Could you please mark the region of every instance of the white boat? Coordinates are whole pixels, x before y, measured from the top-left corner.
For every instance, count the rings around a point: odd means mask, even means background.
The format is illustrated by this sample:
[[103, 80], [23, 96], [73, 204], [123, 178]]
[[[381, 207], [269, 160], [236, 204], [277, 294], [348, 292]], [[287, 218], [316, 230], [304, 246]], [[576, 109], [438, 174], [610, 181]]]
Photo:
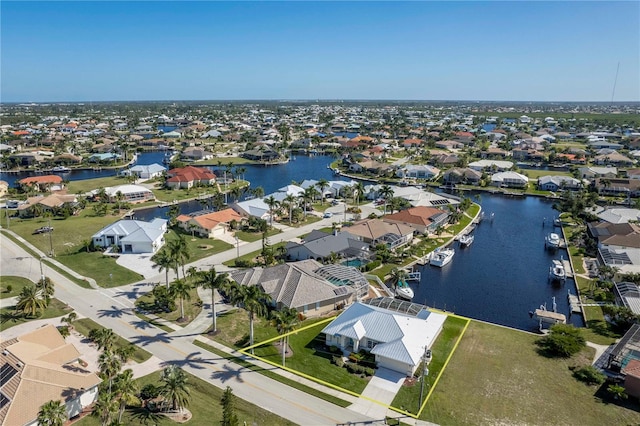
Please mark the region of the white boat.
[[466, 235], [462, 235], [459, 240], [460, 246], [464, 247], [472, 244], [474, 240], [474, 236], [471, 234], [464, 234]]
[[558, 234], [554, 233], [549, 233], [545, 238], [545, 246], [548, 248], [559, 248], [560, 244], [560, 238]]
[[56, 166], [51, 169], [53, 173], [54, 172], [70, 172], [71, 170], [70, 168], [62, 166]]
[[438, 248], [431, 253], [429, 258], [430, 260], [430, 264], [438, 267], [442, 267], [450, 263], [455, 253], [455, 249], [445, 248]]
[[414, 292], [413, 291], [406, 281], [400, 281], [397, 286], [395, 290], [395, 293], [396, 297], [409, 300], [412, 300], [414, 296]]
[[549, 272], [549, 276], [550, 280], [555, 281], [564, 281], [566, 278], [566, 273], [563, 262], [559, 260], [553, 260]]

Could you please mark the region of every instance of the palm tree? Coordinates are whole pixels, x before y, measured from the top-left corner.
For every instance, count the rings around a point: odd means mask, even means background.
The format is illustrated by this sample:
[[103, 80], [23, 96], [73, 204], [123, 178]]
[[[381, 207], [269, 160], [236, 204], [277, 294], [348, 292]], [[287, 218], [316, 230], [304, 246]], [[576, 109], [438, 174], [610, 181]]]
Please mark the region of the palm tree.
[[264, 199], [265, 205], [266, 203], [269, 208], [270, 220], [270, 225], [272, 228], [273, 224], [273, 217], [280, 203], [275, 199], [273, 195], [272, 195]]
[[168, 247], [169, 253], [171, 257], [175, 264], [176, 275], [178, 275], [177, 265], [181, 265], [184, 278], [186, 276], [184, 268], [185, 264], [187, 263], [191, 256], [187, 241], [184, 235], [178, 235], [177, 239], [169, 242]]
[[283, 336], [281, 340], [282, 364], [284, 367], [285, 363], [286, 354], [288, 351], [288, 338], [287, 334], [294, 330], [299, 325], [299, 319], [297, 310], [290, 308], [283, 308], [281, 311], [272, 311], [272, 323], [276, 328], [279, 334]]
[[180, 318], [184, 320], [185, 319], [184, 308], [184, 300], [191, 300], [191, 295], [190, 291], [193, 286], [184, 279], [176, 279], [171, 285], [170, 290], [171, 294], [175, 297], [179, 297], [180, 299], [181, 316]]
[[400, 269], [396, 267], [391, 270], [391, 280], [395, 291], [396, 288], [397, 290], [398, 285], [403, 282], [407, 282], [406, 281], [408, 277], [408, 273], [403, 269]]
[[386, 216], [386, 212], [387, 204], [388, 200], [392, 198], [394, 194], [393, 190], [390, 186], [385, 184], [384, 186], [383, 184], [379, 191], [379, 195], [384, 199], [384, 213]]
[[264, 197], [264, 188], [261, 186], [259, 186], [253, 189], [253, 193], [256, 198], [260, 198]]
[[313, 201], [318, 194], [319, 194], [317, 190], [314, 186], [308, 186], [304, 191], [300, 196], [300, 197], [303, 201], [304, 205], [304, 211], [303, 215], [306, 219], [307, 208], [308, 204], [313, 203]]
[[364, 185], [362, 182], [357, 182], [353, 187], [355, 201], [357, 206], [358, 204], [359, 206], [360, 197], [364, 194], [365, 190]]
[[99, 329], [93, 329], [89, 334], [89, 338], [95, 342], [100, 350], [109, 351], [113, 349], [117, 337], [112, 329], [101, 328]]
[[116, 396], [116, 399], [119, 403], [119, 407], [118, 422], [122, 422], [122, 416], [127, 405], [132, 405], [138, 401], [137, 395], [138, 391], [138, 386], [137, 382], [133, 380], [133, 373], [131, 369], [127, 369], [116, 376], [113, 383], [114, 387], [114, 392]]
[[290, 226], [292, 222], [293, 210], [295, 206], [296, 202], [296, 197], [292, 194], [288, 194], [283, 200], [284, 203], [288, 206], [289, 212], [289, 224]]
[[230, 279], [228, 273], [218, 274], [217, 273], [213, 265], [209, 271], [201, 271], [196, 279], [196, 285], [208, 289], [212, 291], [211, 300], [213, 324], [212, 333], [216, 333], [217, 331], [216, 297], [216, 290], [221, 289], [226, 286]]
[[325, 203], [324, 202], [325, 195], [324, 190], [329, 187], [329, 184], [327, 180], [325, 179], [321, 179], [315, 184], [319, 189], [321, 197], [321, 204]]
[[59, 400], [50, 400], [41, 406], [37, 416], [37, 421], [38, 425], [47, 426], [62, 426], [67, 420], [66, 406]]
[[122, 366], [122, 362], [119, 356], [114, 352], [110, 350], [104, 350], [100, 356], [98, 360], [98, 364], [101, 376], [104, 380], [108, 380], [108, 390], [110, 394], [111, 392], [114, 377], [118, 374]]
[[170, 365], [162, 371], [160, 380], [164, 383], [161, 390], [161, 395], [167, 400], [171, 401], [172, 410], [177, 411], [188, 405], [190, 394], [187, 384], [187, 377], [184, 371], [177, 365]]
[[113, 416], [118, 410], [118, 402], [113, 396], [110, 392], [103, 391], [99, 393], [99, 395], [94, 407], [92, 414], [93, 415], [100, 418], [102, 426], [111, 425]]
[[16, 305], [16, 309], [25, 315], [34, 317], [46, 309], [46, 302], [40, 297], [35, 285], [24, 287], [18, 297], [18, 301]]
[[[267, 309], [266, 303], [270, 302], [271, 297], [267, 294], [259, 287], [255, 284], [250, 286], [239, 286], [238, 298], [239, 298], [241, 304], [248, 313], [250, 329], [250, 339], [249, 343], [252, 347], [254, 344], [254, 319], [256, 315], [263, 315]], [[253, 355], [253, 347], [251, 351]]]
[[49, 277], [44, 277], [36, 283], [36, 288], [40, 297], [44, 300], [47, 307], [55, 291], [54, 285]]
[[154, 254], [151, 258], [151, 260], [154, 264], [153, 268], [157, 267], [160, 272], [165, 271], [166, 288], [169, 288], [169, 271], [174, 264], [174, 262], [168, 250], [164, 248]]

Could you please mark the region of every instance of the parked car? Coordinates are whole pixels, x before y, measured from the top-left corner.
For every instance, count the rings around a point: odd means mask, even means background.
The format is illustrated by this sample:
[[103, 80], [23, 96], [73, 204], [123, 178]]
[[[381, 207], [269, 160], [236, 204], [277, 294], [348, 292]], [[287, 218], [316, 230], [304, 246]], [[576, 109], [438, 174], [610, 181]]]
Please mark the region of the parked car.
[[48, 233], [53, 232], [53, 227], [45, 226], [40, 228], [39, 228], [34, 231], [33, 234], [35, 234]]
[[323, 218], [330, 218], [332, 217], [332, 213], [330, 212], [325, 212], [323, 216]]

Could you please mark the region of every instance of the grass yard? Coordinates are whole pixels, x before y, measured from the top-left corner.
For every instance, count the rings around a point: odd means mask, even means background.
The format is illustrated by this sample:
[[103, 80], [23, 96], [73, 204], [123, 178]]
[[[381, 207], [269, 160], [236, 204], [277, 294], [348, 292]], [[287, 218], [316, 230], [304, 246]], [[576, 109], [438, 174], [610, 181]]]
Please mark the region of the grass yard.
[[[88, 318], [83, 318], [73, 322], [74, 329], [87, 338], [92, 329], [103, 329], [103, 327], [94, 321]], [[131, 360], [141, 363], [151, 358], [151, 354], [139, 346], [135, 346], [136, 348]], [[115, 344], [115, 348], [124, 347], [132, 344], [120, 336], [117, 336]]]
[[[532, 179], [537, 179], [542, 176], [548, 176], [553, 175], [573, 177], [570, 171], [555, 170], [551, 170], [523, 169], [518, 172]], [[549, 193], [546, 191], [542, 193]]]
[[[430, 388], [434, 385], [435, 381], [442, 370], [447, 359], [461, 335], [464, 328], [468, 320], [452, 316], [448, 316], [443, 327], [443, 329], [432, 347], [432, 360], [428, 366], [429, 373], [424, 388], [424, 396], [425, 398]], [[400, 390], [393, 401], [392, 406], [398, 408], [414, 413], [419, 411], [418, 403], [420, 396], [420, 384], [417, 380], [412, 386], [402, 386]], [[422, 369], [418, 367], [417, 376]]]
[[[0, 276], [0, 299], [8, 298], [18, 296], [21, 292], [24, 287], [34, 284], [31, 280], [22, 277], [14, 276]], [[9, 286], [11, 286], [11, 291], [7, 291]]]
[[[69, 194], [85, 193], [96, 189], [117, 186], [127, 184], [127, 180], [123, 177], [112, 176], [108, 177], [80, 180], [70, 181], [67, 186], [67, 190]], [[114, 169], [114, 175], [116, 172]]]
[[[249, 253], [248, 253], [239, 257], [239, 260], [250, 261], [255, 262], [257, 258], [261, 256], [262, 249]], [[235, 266], [236, 259], [231, 259], [231, 260], [223, 262], [223, 265], [231, 267]], [[275, 250], [279, 247], [284, 246], [287, 242], [280, 242], [271, 245], [271, 248]]]
[[[191, 426], [208, 426], [221, 423], [222, 417], [222, 406], [220, 401], [224, 390], [218, 388], [187, 372], [187, 382], [190, 393], [188, 409], [194, 414], [187, 424]], [[289, 421], [278, 416], [265, 409], [236, 397], [235, 402], [235, 411], [240, 424], [255, 425], [295, 425]], [[179, 424], [161, 415], [148, 415], [146, 410], [131, 408], [125, 412], [122, 423], [127, 425], [146, 424], [152, 424], [160, 426], [169, 426]], [[156, 372], [136, 380], [140, 388], [150, 383], [156, 385], [160, 385], [160, 373]], [[75, 424], [79, 426], [100, 426], [100, 421], [98, 417], [86, 416]]]
[[[191, 256], [188, 261], [188, 263], [234, 248], [234, 246], [226, 242], [220, 240], [207, 238], [201, 238], [197, 236], [194, 237], [190, 234], [183, 233], [190, 251]], [[172, 229], [165, 236], [166, 243], [178, 238], [178, 233]]]
[[33, 320], [56, 318], [66, 315], [73, 310], [58, 299], [52, 298], [50, 301], [49, 305], [39, 317], [26, 317], [15, 310], [15, 306], [3, 306], [0, 310], [0, 331], [3, 331], [16, 325], [24, 323]]
[[[289, 336], [289, 345], [293, 353], [291, 357], [286, 359], [286, 367], [323, 381], [359, 394], [365, 389], [368, 379], [349, 373], [346, 368], [339, 367], [331, 363], [333, 354], [325, 350], [325, 339], [320, 333], [327, 323], [323, 322], [317, 325], [299, 331]], [[278, 365], [281, 365], [281, 355], [273, 344], [278, 340], [255, 348], [255, 355]], [[301, 328], [311, 325], [320, 320], [309, 320], [302, 323]]]
[[[256, 241], [261, 240], [262, 236], [261, 232], [236, 231], [235, 236], [240, 240], [247, 242], [252, 242]], [[267, 231], [267, 237], [271, 237], [282, 232], [276, 228], [272, 228]]]
[[181, 315], [180, 302], [179, 298], [175, 298], [176, 310], [170, 312], [158, 311], [155, 307], [155, 299], [152, 293], [150, 292], [138, 298], [135, 303], [137, 308], [143, 311], [152, 313], [165, 320], [170, 321], [180, 326], [184, 326], [191, 322], [202, 311], [202, 302], [198, 296], [197, 289], [194, 288], [190, 290], [190, 300], [185, 299], [184, 304], [185, 320], [179, 321]]
[[56, 259], [68, 267], [82, 275], [95, 279], [99, 286], [109, 288], [131, 283], [144, 278], [142, 275], [121, 266], [116, 263], [116, 259], [108, 256], [104, 256], [101, 252], [79, 252], [74, 254], [57, 256]]
[[538, 354], [536, 343], [540, 336], [479, 322], [472, 321], [426, 406], [420, 418], [444, 425], [519, 424], [545, 425], [554, 424], [590, 425], [619, 424], [638, 424], [640, 420], [639, 408], [630, 409], [611, 403], [602, 401], [596, 396], [597, 388], [588, 386], [574, 379], [569, 367], [588, 365], [595, 352], [589, 347], [570, 359], [551, 359]]

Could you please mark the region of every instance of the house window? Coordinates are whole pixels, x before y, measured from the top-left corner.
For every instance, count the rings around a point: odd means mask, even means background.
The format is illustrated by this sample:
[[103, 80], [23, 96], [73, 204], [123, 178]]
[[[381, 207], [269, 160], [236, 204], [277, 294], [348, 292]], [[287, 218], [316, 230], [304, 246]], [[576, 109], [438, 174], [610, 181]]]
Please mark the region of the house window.
[[304, 305], [303, 308], [303, 313], [307, 313], [308, 307], [308, 305]]
[[375, 346], [377, 342], [369, 339], [367, 339], [367, 347], [370, 351]]
[[315, 309], [316, 311], [320, 309], [320, 302], [316, 302]]

